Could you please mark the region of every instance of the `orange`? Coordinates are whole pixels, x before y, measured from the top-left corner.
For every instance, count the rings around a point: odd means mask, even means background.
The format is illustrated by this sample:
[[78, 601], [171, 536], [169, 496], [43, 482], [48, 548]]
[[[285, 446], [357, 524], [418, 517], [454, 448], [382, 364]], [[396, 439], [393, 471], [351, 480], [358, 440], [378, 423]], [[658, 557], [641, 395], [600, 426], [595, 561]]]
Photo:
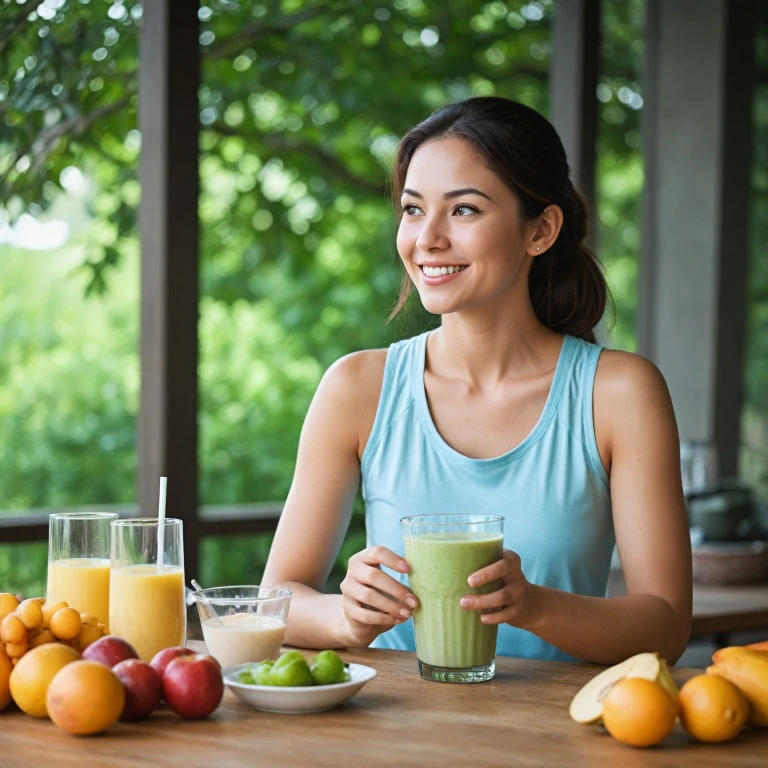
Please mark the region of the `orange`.
[[657, 682], [639, 678], [623, 679], [615, 684], [604, 701], [603, 723], [610, 734], [618, 740], [635, 747], [646, 747], [655, 745], [664, 740], [673, 730], [678, 713], [678, 705], [674, 698]]
[[11, 672], [13, 668], [12, 661], [0, 647], [0, 711], [6, 708], [11, 701], [11, 697], [9, 684]]
[[79, 659], [79, 654], [70, 647], [57, 643], [47, 643], [31, 650], [19, 659], [10, 676], [10, 691], [13, 699], [22, 711], [34, 717], [44, 718], [48, 716], [46, 708], [46, 693], [49, 685], [56, 674], [66, 665]]
[[52, 721], [59, 727], [71, 734], [78, 735], [91, 735], [105, 731], [117, 721], [122, 713], [125, 702], [125, 690], [121, 681], [110, 668], [100, 662], [85, 660], [81, 660], [67, 666], [56, 675], [48, 688], [47, 697], [47, 707]]
[[683, 726], [695, 738], [703, 742], [721, 742], [733, 739], [743, 728], [749, 715], [749, 704], [743, 693], [732, 683], [725, 678], [702, 674], [690, 679], [682, 688], [680, 694], [680, 715]]

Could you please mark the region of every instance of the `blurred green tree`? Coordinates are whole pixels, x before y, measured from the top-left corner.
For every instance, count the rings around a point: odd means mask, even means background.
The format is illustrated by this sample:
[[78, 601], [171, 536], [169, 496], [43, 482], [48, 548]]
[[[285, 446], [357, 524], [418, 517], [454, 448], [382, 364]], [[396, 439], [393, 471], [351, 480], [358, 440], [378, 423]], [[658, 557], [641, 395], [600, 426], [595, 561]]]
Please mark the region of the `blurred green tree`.
[[[384, 321], [400, 283], [385, 179], [393, 151], [403, 131], [441, 104], [471, 95], [494, 94], [515, 98], [547, 114], [552, 2], [451, 0], [436, 5], [418, 0], [204, 0], [199, 10], [203, 74], [200, 95], [202, 301], [201, 310], [201, 452], [203, 501], [208, 504], [280, 499], [288, 492], [301, 422], [320, 375], [331, 362], [349, 351], [386, 345], [436, 323], [417, 306], [389, 327]], [[143, 6], [134, 0], [46, 0], [41, 4], [0, 0], [0, 179], [0, 224], [17, 222], [25, 213], [39, 219], [68, 192], [73, 167], [93, 182], [86, 204], [93, 224], [80, 239], [81, 276], [68, 284], [97, 298], [84, 306], [54, 280], [48, 290], [83, 310], [66, 334], [58, 333], [52, 313], [33, 317], [35, 304], [48, 301], [41, 283], [21, 266], [10, 272], [0, 311], [10, 324], [0, 336], [0, 442], [14, 445], [7, 472], [0, 476], [0, 506], [19, 509], [36, 505], [125, 502], [134, 498], [136, 383], [136, 295], [124, 286], [135, 280], [137, 171], [141, 140], [137, 127], [137, 41]], [[639, 127], [642, 0], [604, 2], [598, 184], [601, 251], [618, 304], [615, 338], [620, 346], [633, 348], [638, 210], [642, 173], [639, 151]], [[245, 542], [205, 542], [207, 580], [215, 581], [262, 550]], [[363, 528], [358, 514], [338, 564], [362, 544]], [[33, 327], [49, 345], [26, 347], [18, 340]], [[113, 355], [83, 355], [86, 338], [94, 349], [113, 349]], [[20, 305], [28, 330], [17, 323]]]

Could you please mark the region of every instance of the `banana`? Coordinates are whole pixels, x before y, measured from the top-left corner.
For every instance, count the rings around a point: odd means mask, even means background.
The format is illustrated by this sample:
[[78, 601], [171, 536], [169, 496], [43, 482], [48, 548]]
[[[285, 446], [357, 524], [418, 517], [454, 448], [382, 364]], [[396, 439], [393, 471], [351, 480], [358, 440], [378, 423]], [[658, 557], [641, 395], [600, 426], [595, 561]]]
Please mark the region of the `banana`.
[[750, 724], [757, 727], [768, 727], [768, 654], [751, 648], [733, 646], [719, 650], [713, 656], [714, 665], [707, 668], [707, 673], [723, 677], [737, 686], [744, 694], [751, 705]]
[[747, 648], [763, 652], [768, 653], [768, 640], [744, 646]]

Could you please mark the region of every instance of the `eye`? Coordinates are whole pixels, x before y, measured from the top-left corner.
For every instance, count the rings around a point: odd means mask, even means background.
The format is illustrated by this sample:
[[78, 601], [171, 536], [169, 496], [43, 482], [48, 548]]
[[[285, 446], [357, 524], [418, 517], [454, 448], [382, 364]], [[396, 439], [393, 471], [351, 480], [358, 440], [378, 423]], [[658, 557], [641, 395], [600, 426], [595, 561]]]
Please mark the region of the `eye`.
[[[460, 217], [464, 217], [479, 212], [475, 207], [467, 204], [464, 204], [457, 206], [454, 212], [460, 216]], [[465, 211], [465, 213], [458, 213], [461, 211]]]
[[401, 209], [406, 215], [411, 216], [417, 215], [417, 212], [421, 212], [417, 205], [411, 204], [401, 204]]

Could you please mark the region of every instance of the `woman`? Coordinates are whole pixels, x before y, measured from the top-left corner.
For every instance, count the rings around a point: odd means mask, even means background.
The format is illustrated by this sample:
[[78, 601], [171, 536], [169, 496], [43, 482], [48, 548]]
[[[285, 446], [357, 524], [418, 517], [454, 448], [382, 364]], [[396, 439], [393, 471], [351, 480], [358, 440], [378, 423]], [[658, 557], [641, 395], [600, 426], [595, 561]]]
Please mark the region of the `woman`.
[[[294, 480], [272, 547], [263, 581], [295, 590], [285, 642], [305, 647], [373, 646], [414, 650], [411, 612], [419, 603], [407, 587], [399, 519], [405, 515], [473, 511], [505, 515], [504, 558], [471, 577], [473, 587], [501, 578], [501, 590], [460, 600], [463, 609], [482, 612], [481, 621], [499, 624], [498, 654], [613, 664], [641, 651], [658, 651], [672, 664], [686, 648], [691, 620], [691, 554], [680, 478], [678, 436], [668, 390], [657, 368], [641, 357], [596, 346], [593, 331], [605, 310], [607, 289], [599, 264], [583, 243], [588, 231], [587, 210], [571, 182], [565, 152], [553, 127], [536, 111], [506, 98], [473, 98], [443, 108], [409, 131], [398, 148], [392, 187], [399, 209], [397, 247], [407, 274], [396, 311], [404, 305], [413, 284], [428, 312], [442, 315], [441, 328], [380, 350], [363, 351], [342, 358], [328, 370], [318, 389], [302, 431]], [[351, 557], [340, 595], [320, 594], [347, 528], [361, 475], [369, 548]], [[604, 598], [614, 540], [618, 546], [628, 590], [626, 597]]]

